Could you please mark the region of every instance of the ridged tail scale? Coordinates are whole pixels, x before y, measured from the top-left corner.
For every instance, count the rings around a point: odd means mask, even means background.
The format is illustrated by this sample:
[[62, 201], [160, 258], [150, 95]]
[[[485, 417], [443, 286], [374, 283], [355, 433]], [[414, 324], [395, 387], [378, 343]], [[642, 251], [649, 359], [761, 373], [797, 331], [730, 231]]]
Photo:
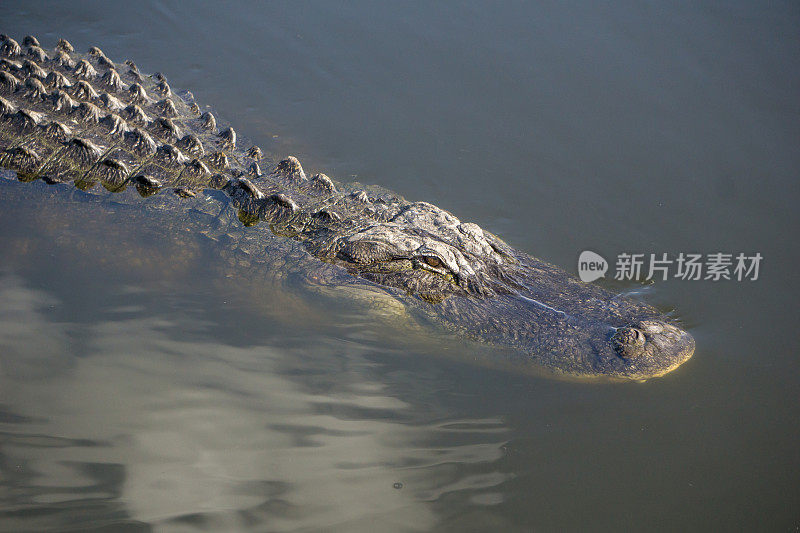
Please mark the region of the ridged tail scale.
[[[76, 54], [73, 46], [62, 38], [53, 51], [45, 51], [34, 37], [25, 37], [22, 45], [4, 34], [0, 38], [0, 167], [17, 172], [21, 180], [43, 179], [49, 183], [72, 182], [84, 191], [99, 183], [114, 193], [133, 185], [143, 197], [165, 190], [187, 198], [206, 188], [225, 189], [249, 223], [263, 219], [283, 221], [297, 216], [303, 207], [305, 220], [314, 224], [337, 224], [353, 215], [364, 216], [364, 206], [356, 201], [353, 213], [346, 207], [338, 213], [330, 207], [344, 196], [327, 176], [318, 173], [309, 180], [296, 158], [290, 157], [278, 163], [265, 175], [258, 164], [265, 157], [258, 146], [243, 144], [232, 127], [221, 127], [212, 112], [201, 109], [190, 92], [175, 94], [163, 74], [143, 75], [132, 61], [114, 63], [98, 47], [91, 47], [86, 55]], [[365, 213], [381, 219], [380, 213]]]

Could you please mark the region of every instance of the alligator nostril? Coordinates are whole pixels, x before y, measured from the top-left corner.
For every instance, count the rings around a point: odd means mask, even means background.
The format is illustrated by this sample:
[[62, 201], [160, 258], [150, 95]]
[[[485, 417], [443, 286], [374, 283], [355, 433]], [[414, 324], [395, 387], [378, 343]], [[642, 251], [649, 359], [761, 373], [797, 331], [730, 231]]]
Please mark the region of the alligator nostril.
[[611, 338], [614, 345], [615, 349], [621, 357], [628, 358], [635, 357], [643, 353], [646, 339], [645, 334], [636, 328], [626, 326], [618, 328]]

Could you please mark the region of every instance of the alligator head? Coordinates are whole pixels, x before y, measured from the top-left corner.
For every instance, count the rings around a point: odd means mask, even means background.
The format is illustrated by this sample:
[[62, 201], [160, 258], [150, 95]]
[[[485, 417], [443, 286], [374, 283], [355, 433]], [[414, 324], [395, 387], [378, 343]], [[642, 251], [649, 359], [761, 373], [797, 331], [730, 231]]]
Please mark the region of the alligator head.
[[329, 260], [370, 281], [397, 289], [407, 302], [418, 301], [415, 307], [469, 336], [520, 350], [537, 363], [555, 371], [580, 376], [623, 378], [639, 380], [666, 374], [691, 357], [694, 350], [694, 338], [650, 306], [582, 282], [555, 267], [511, 248], [499, 238], [471, 223], [462, 223], [455, 216], [428, 203], [408, 203], [386, 221], [352, 229], [338, 236], [329, 250]]

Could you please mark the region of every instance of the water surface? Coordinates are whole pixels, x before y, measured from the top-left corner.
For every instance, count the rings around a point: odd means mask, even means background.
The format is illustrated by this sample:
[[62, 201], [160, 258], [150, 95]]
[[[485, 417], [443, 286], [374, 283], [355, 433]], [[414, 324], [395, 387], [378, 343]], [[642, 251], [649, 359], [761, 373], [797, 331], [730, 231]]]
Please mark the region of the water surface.
[[616, 290], [634, 291], [678, 317], [698, 340], [695, 357], [674, 373], [642, 384], [580, 384], [473, 364], [479, 349], [451, 339], [407, 339], [361, 310], [285, 294], [270, 276], [222, 277], [223, 261], [197, 252], [191, 235], [182, 243], [134, 233], [110, 212], [79, 224], [67, 206], [56, 217], [38, 202], [36, 184], [23, 196], [4, 193], [0, 261], [0, 530], [240, 530], [439, 531], [561, 529], [795, 529], [800, 524], [798, 366], [794, 345], [800, 152], [800, 10], [795, 3], [726, 2], [668, 6], [641, 2], [504, 4], [240, 3], [2, 3], [0, 30], [17, 38], [34, 33], [49, 48], [62, 36], [82, 50], [97, 44], [114, 60], [134, 59], [143, 72], [163, 71], [174, 88], [187, 89], [273, 156], [297, 155], [309, 170], [391, 188], [409, 199], [430, 201], [505, 238], [512, 245], [574, 272], [578, 253], [587, 248], [603, 253], [760, 252], [765, 258], [758, 282], [609, 283]]

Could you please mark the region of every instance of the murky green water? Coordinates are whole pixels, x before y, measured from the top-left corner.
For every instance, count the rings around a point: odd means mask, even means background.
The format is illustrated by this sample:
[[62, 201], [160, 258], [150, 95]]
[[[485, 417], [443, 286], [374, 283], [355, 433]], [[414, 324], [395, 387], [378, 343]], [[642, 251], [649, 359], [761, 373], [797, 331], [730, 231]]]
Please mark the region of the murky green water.
[[81, 50], [97, 44], [113, 59], [133, 58], [144, 72], [163, 71], [173, 87], [188, 89], [270, 153], [297, 155], [309, 169], [394, 189], [409, 199], [429, 201], [500, 235], [512, 245], [573, 271], [580, 250], [603, 253], [760, 252], [764, 257], [759, 281], [607, 283], [619, 290], [643, 290], [645, 299], [674, 311], [697, 339], [696, 356], [673, 374], [642, 384], [577, 384], [473, 364], [481, 349], [453, 339], [420, 338], [378, 322], [365, 310], [284, 291], [273, 273], [234, 274], [200, 237], [166, 238], [151, 228], [133, 229], [112, 205], [90, 218], [67, 202], [48, 209], [46, 187], [35, 184], [0, 189], [0, 530], [335, 531], [606, 530], [792, 530], [800, 526], [800, 388], [796, 347], [800, 145], [800, 10], [795, 3], [615, 4], [331, 4], [91, 4], [7, 2], [0, 5], [0, 30], [19, 38], [32, 32], [49, 48], [63, 35]]

